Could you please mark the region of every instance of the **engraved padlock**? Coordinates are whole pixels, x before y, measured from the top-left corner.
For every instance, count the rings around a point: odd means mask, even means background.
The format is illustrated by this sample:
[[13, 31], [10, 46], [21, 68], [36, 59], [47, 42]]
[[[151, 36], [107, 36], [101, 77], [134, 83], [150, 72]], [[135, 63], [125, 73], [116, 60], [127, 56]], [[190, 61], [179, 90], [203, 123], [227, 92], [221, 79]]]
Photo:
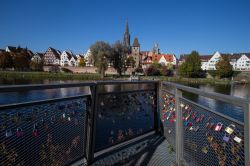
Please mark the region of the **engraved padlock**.
[[240, 143], [242, 142], [242, 139], [236, 136], [235, 135], [234, 140], [235, 142]]
[[228, 127], [227, 126], [225, 130], [228, 134], [232, 134], [233, 133], [235, 129], [235, 125], [234, 124], [230, 124]]

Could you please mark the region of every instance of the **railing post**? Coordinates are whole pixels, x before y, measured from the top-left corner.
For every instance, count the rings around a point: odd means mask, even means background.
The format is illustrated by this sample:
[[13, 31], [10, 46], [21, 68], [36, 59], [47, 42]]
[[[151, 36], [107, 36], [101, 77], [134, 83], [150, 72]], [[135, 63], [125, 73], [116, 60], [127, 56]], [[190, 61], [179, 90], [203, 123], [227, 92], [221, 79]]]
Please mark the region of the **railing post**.
[[91, 107], [89, 109], [88, 116], [87, 139], [86, 156], [87, 154], [87, 163], [88, 165], [93, 162], [94, 158], [95, 139], [96, 121], [96, 113], [98, 101], [98, 86], [97, 84], [95, 85], [90, 87], [91, 95]]
[[182, 165], [183, 155], [183, 127], [182, 114], [182, 110], [180, 106], [180, 97], [182, 97], [182, 93], [179, 89], [175, 88], [175, 95], [176, 103], [175, 101], [176, 117], [176, 162], [178, 166], [180, 166]]
[[244, 151], [245, 165], [248, 166], [250, 165], [250, 146], [249, 148], [250, 144], [250, 102], [246, 107], [244, 111]]
[[154, 128], [156, 132], [159, 132], [159, 119], [160, 105], [159, 106], [160, 102], [159, 104], [160, 92], [160, 84], [158, 81], [155, 85], [155, 89], [156, 99], [154, 101], [156, 107], [154, 108], [156, 109], [154, 113]]

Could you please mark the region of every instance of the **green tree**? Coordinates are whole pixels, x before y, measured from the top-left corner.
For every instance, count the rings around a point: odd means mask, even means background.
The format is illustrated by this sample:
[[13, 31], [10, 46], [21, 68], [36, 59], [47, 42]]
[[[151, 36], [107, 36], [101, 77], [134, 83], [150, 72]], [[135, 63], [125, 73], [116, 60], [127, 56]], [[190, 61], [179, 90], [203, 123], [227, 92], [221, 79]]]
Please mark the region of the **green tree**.
[[199, 53], [196, 51], [192, 51], [190, 55], [188, 56], [186, 60], [183, 64], [179, 66], [179, 71], [178, 69], [179, 74], [185, 77], [200, 77], [200, 73], [202, 73], [201, 70], [201, 63]]
[[120, 77], [122, 74], [122, 73], [126, 71], [127, 70], [127, 66], [126, 63], [128, 51], [127, 47], [123, 45], [120, 41], [117, 41], [113, 46], [113, 59], [112, 57], [113, 62], [113, 66], [116, 70]]
[[228, 57], [227, 56], [223, 56], [225, 57], [222, 57], [216, 65], [216, 75], [221, 78], [231, 77], [233, 73], [233, 69], [232, 65], [231, 65]]
[[146, 74], [149, 76], [157, 76], [161, 75], [161, 71], [162, 65], [160, 63], [154, 62], [146, 69]]
[[11, 55], [7, 52], [3, 52], [1, 53], [0, 54], [0, 68], [4, 70], [4, 69], [13, 67], [13, 61]]
[[41, 61], [31, 61], [30, 64], [30, 69], [34, 71], [43, 71], [43, 62]]
[[134, 59], [132, 56], [129, 56], [126, 61], [126, 65], [129, 67], [130, 67], [134, 68], [135, 66], [136, 61]]
[[79, 67], [83, 67], [86, 66], [86, 63], [84, 58], [82, 57], [81, 57], [78, 64]]
[[102, 41], [97, 41], [97, 42], [93, 44], [90, 48], [91, 52], [91, 57], [90, 57], [93, 63], [98, 69], [99, 74], [101, 74], [101, 78], [104, 78], [105, 72], [106, 71], [108, 67], [108, 63], [111, 62], [112, 54], [112, 49], [110, 45], [109, 44]]
[[15, 70], [28, 70], [30, 65], [30, 58], [28, 54], [26, 53], [28, 52], [21, 52], [19, 53], [15, 53], [13, 60], [13, 63]]

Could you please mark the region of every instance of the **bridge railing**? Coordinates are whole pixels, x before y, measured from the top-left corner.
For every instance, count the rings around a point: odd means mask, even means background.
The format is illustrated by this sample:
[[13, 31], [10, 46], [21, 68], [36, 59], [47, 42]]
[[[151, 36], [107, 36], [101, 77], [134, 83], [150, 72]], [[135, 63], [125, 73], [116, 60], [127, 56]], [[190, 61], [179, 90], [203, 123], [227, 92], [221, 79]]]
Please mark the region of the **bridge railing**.
[[[164, 135], [172, 147], [171, 147], [176, 153], [176, 161], [178, 165], [184, 164], [189, 165], [249, 165], [249, 125], [250, 127], [249, 118], [249, 101], [240, 98], [214, 93], [205, 92], [198, 89], [177, 84], [164, 82], [161, 87], [160, 112], [161, 121], [164, 129]], [[190, 94], [198, 96], [202, 96], [211, 102], [218, 101], [230, 107], [235, 106], [242, 110], [244, 118], [243, 122], [236, 120], [236, 118], [220, 113], [220, 110], [214, 110], [203, 104], [193, 100], [194, 98], [190, 97]]]
[[[157, 112], [158, 100], [158, 82], [154, 81], [142, 81], [138, 82], [122, 81], [120, 82], [94, 82], [80, 83], [60, 84], [38, 85], [28, 85], [0, 86], [0, 94], [2, 98], [9, 98], [8, 100], [0, 101], [0, 131], [0, 165], [69, 165], [79, 160], [83, 163], [88, 164], [94, 161], [94, 154], [100, 151], [114, 146], [154, 130], [158, 129], [158, 117]], [[11, 99], [17, 97], [19, 101], [21, 95], [30, 97], [17, 102]]]

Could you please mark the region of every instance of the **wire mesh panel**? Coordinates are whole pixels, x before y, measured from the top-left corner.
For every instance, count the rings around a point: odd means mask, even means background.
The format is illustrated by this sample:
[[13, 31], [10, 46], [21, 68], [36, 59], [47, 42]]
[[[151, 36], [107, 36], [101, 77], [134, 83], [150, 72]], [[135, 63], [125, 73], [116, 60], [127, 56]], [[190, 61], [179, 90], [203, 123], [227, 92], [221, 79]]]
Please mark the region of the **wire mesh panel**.
[[185, 99], [181, 99], [181, 107], [183, 115], [184, 139], [184, 159], [189, 165], [208, 166], [217, 166], [215, 165], [224, 166], [229, 166], [236, 165], [234, 166], [244, 165], [244, 126], [236, 121], [221, 115], [214, 113], [203, 107], [195, 103]]
[[129, 139], [134, 138], [140, 135], [150, 131], [154, 129], [154, 114], [156, 110], [156, 96], [155, 91], [149, 90], [140, 90], [142, 91], [130, 92], [125, 92], [101, 94], [99, 95], [99, 99], [97, 112], [96, 130], [95, 147], [95, 151], [97, 151], [114, 145]]
[[163, 126], [164, 132], [164, 134], [168, 142], [169, 142], [170, 150], [173, 148], [175, 149], [176, 142], [175, 133], [176, 116], [175, 101], [174, 95], [173, 95], [169, 93], [163, 89], [161, 92], [160, 101], [160, 116], [161, 122]]
[[9, 165], [37, 165], [47, 165], [45, 166], [54, 165], [66, 165], [85, 156], [86, 125], [87, 121], [86, 107], [87, 97], [74, 99], [66, 99], [62, 101], [54, 101], [39, 103], [34, 103], [33, 105], [23, 106], [18, 105], [14, 108], [9, 108], [1, 109], [0, 116], [0, 166]]

